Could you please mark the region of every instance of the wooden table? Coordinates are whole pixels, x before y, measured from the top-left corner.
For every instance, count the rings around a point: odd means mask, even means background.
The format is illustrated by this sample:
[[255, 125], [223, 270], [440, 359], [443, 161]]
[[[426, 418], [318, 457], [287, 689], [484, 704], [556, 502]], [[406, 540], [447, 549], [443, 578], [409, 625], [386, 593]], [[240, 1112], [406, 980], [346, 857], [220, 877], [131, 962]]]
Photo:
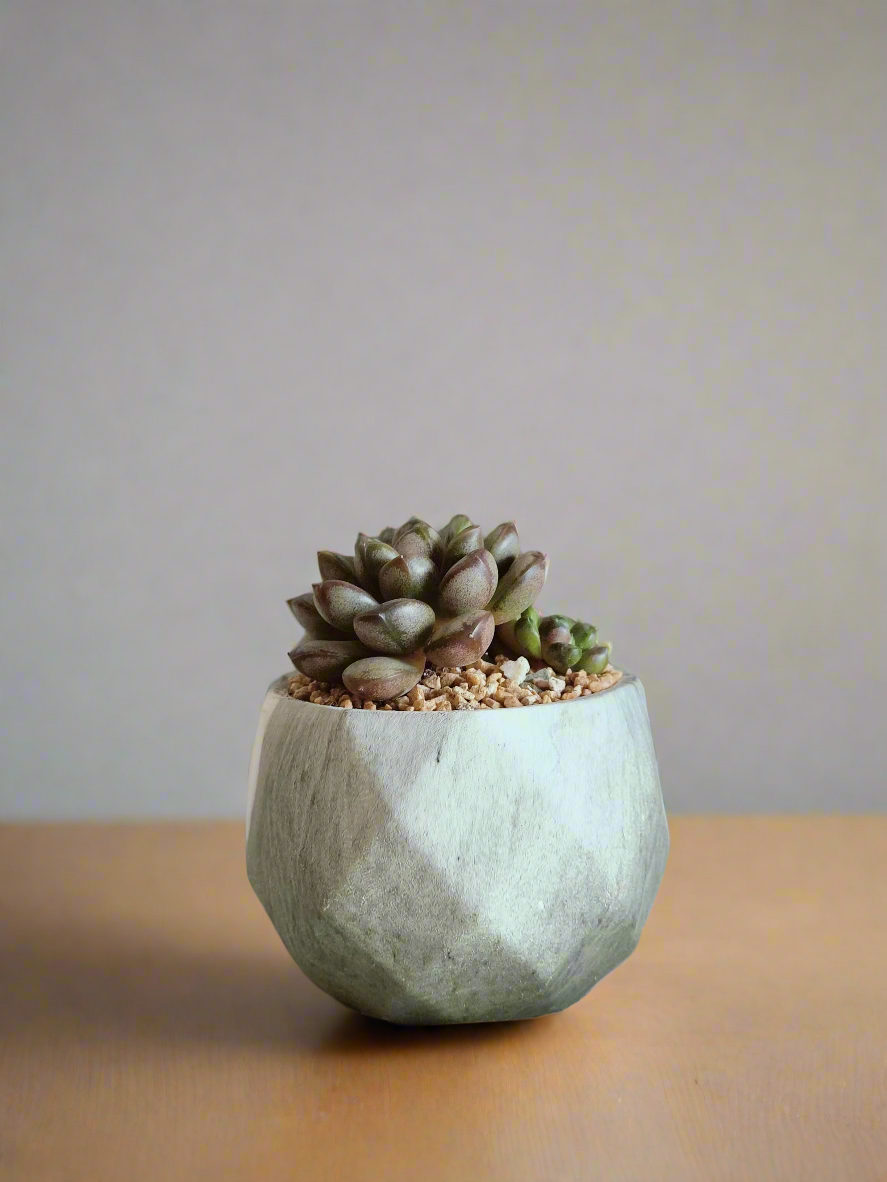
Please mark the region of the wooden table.
[[681, 818], [672, 820], [673, 849], [662, 889], [636, 954], [578, 1005], [555, 1017], [502, 1026], [409, 1030], [390, 1028], [350, 1013], [312, 987], [289, 960], [245, 880], [241, 825], [5, 826], [0, 831], [0, 1174], [4, 1182], [366, 1182], [563, 1182], [717, 1181], [864, 1182], [887, 1176], [887, 818], [730, 819]]

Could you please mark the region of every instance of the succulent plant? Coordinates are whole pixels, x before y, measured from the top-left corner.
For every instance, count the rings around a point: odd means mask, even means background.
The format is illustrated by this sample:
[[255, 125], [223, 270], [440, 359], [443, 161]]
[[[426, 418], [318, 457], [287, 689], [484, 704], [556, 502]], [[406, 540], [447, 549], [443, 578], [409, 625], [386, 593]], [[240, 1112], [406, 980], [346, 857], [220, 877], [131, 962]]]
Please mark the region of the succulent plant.
[[569, 669], [595, 674], [602, 673], [608, 664], [612, 646], [608, 643], [598, 643], [596, 627], [557, 613], [543, 617], [531, 606], [524, 610], [518, 619], [501, 623], [497, 628], [497, 637], [505, 648], [532, 661], [543, 661], [557, 672], [564, 673]]
[[427, 661], [437, 667], [461, 667], [482, 657], [493, 640], [496, 629], [519, 619], [533, 603], [544, 585], [549, 559], [539, 551], [521, 552], [518, 534], [513, 522], [504, 523], [486, 535], [464, 515], [457, 515], [439, 532], [416, 516], [397, 529], [386, 527], [376, 536], [358, 535], [353, 556], [327, 551], [317, 553], [321, 580], [308, 592], [287, 602], [307, 635], [289, 655], [299, 672], [326, 683], [341, 679], [351, 693], [382, 701], [406, 693], [420, 680]]

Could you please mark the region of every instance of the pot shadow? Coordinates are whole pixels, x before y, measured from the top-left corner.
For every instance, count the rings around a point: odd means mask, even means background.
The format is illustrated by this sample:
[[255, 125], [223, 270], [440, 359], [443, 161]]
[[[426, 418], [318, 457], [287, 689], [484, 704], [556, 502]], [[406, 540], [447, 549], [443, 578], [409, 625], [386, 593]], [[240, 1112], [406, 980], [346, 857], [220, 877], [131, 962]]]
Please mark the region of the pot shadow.
[[444, 1048], [475, 1047], [492, 1044], [501, 1045], [520, 1039], [526, 1039], [541, 1036], [549, 1023], [547, 1018], [485, 1023], [405, 1026], [392, 1024], [351, 1011], [345, 1011], [339, 1023], [332, 1027], [318, 1045], [318, 1049], [322, 1054], [347, 1057], [352, 1056], [425, 1052], [436, 1053]]
[[192, 1041], [239, 1046], [310, 1045], [328, 1023], [337, 1021], [342, 1009], [309, 983], [285, 954], [215, 946], [194, 948], [162, 941], [149, 933], [66, 926], [62, 929], [50, 927], [41, 932], [7, 933], [0, 948], [0, 978], [4, 983], [0, 1020], [0, 1042], [48, 1035], [80, 1039]]
[[508, 1042], [546, 1024], [540, 1020], [460, 1026], [396, 1026], [355, 1013], [329, 997], [306, 978], [281, 947], [243, 949], [174, 945], [147, 932], [90, 926], [74, 927], [70, 923], [37, 931], [6, 929], [0, 949], [0, 978], [3, 982], [3, 1003], [0, 1007], [0, 1044], [44, 1042], [47, 1037], [83, 1041], [206, 1043], [223, 1046], [288, 1051], [339, 1057], [432, 1052], [441, 1048]]

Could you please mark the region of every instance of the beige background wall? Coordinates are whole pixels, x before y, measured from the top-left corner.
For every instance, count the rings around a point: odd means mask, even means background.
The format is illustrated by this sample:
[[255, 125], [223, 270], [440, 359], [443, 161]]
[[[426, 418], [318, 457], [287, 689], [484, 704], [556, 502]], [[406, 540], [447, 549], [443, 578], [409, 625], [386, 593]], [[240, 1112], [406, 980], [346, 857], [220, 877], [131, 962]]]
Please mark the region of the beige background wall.
[[591, 617], [647, 687], [667, 801], [672, 810], [852, 810], [887, 804], [885, 589], [885, 145], [887, 4], [875, 3], [302, 4], [10, 0], [3, 23], [4, 315], [2, 725], [0, 812], [8, 817], [236, 813], [242, 809], [248, 754], [261, 695], [296, 638], [283, 599], [309, 587], [317, 547], [348, 548], [355, 533], [417, 512], [437, 522], [462, 509], [489, 525], [514, 515], [526, 542], [553, 555], [542, 606]]

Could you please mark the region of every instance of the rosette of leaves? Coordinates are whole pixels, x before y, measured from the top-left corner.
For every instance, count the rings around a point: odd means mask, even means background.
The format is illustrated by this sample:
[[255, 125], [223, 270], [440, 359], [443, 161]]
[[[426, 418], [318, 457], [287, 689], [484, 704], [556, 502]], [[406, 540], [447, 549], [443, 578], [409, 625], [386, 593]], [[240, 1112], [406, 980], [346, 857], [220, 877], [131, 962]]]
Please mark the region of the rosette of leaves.
[[457, 515], [439, 532], [416, 516], [397, 529], [388, 527], [375, 536], [358, 534], [353, 556], [327, 551], [317, 553], [321, 580], [308, 592], [287, 602], [307, 635], [289, 655], [298, 671], [323, 682], [342, 681], [349, 691], [363, 698], [386, 700], [408, 692], [419, 681], [427, 662], [436, 667], [462, 667], [482, 657], [493, 640], [496, 626], [517, 620], [539, 595], [547, 574], [548, 558], [539, 551], [522, 552], [515, 524], [507, 521], [486, 535], [464, 515]]
[[537, 662], [542, 661], [560, 674], [570, 669], [595, 674], [602, 673], [608, 665], [612, 646], [608, 643], [598, 643], [596, 626], [559, 614], [554, 614], [543, 617], [531, 606], [522, 612], [518, 619], [504, 622], [497, 627], [497, 635], [502, 644], [513, 653]]

